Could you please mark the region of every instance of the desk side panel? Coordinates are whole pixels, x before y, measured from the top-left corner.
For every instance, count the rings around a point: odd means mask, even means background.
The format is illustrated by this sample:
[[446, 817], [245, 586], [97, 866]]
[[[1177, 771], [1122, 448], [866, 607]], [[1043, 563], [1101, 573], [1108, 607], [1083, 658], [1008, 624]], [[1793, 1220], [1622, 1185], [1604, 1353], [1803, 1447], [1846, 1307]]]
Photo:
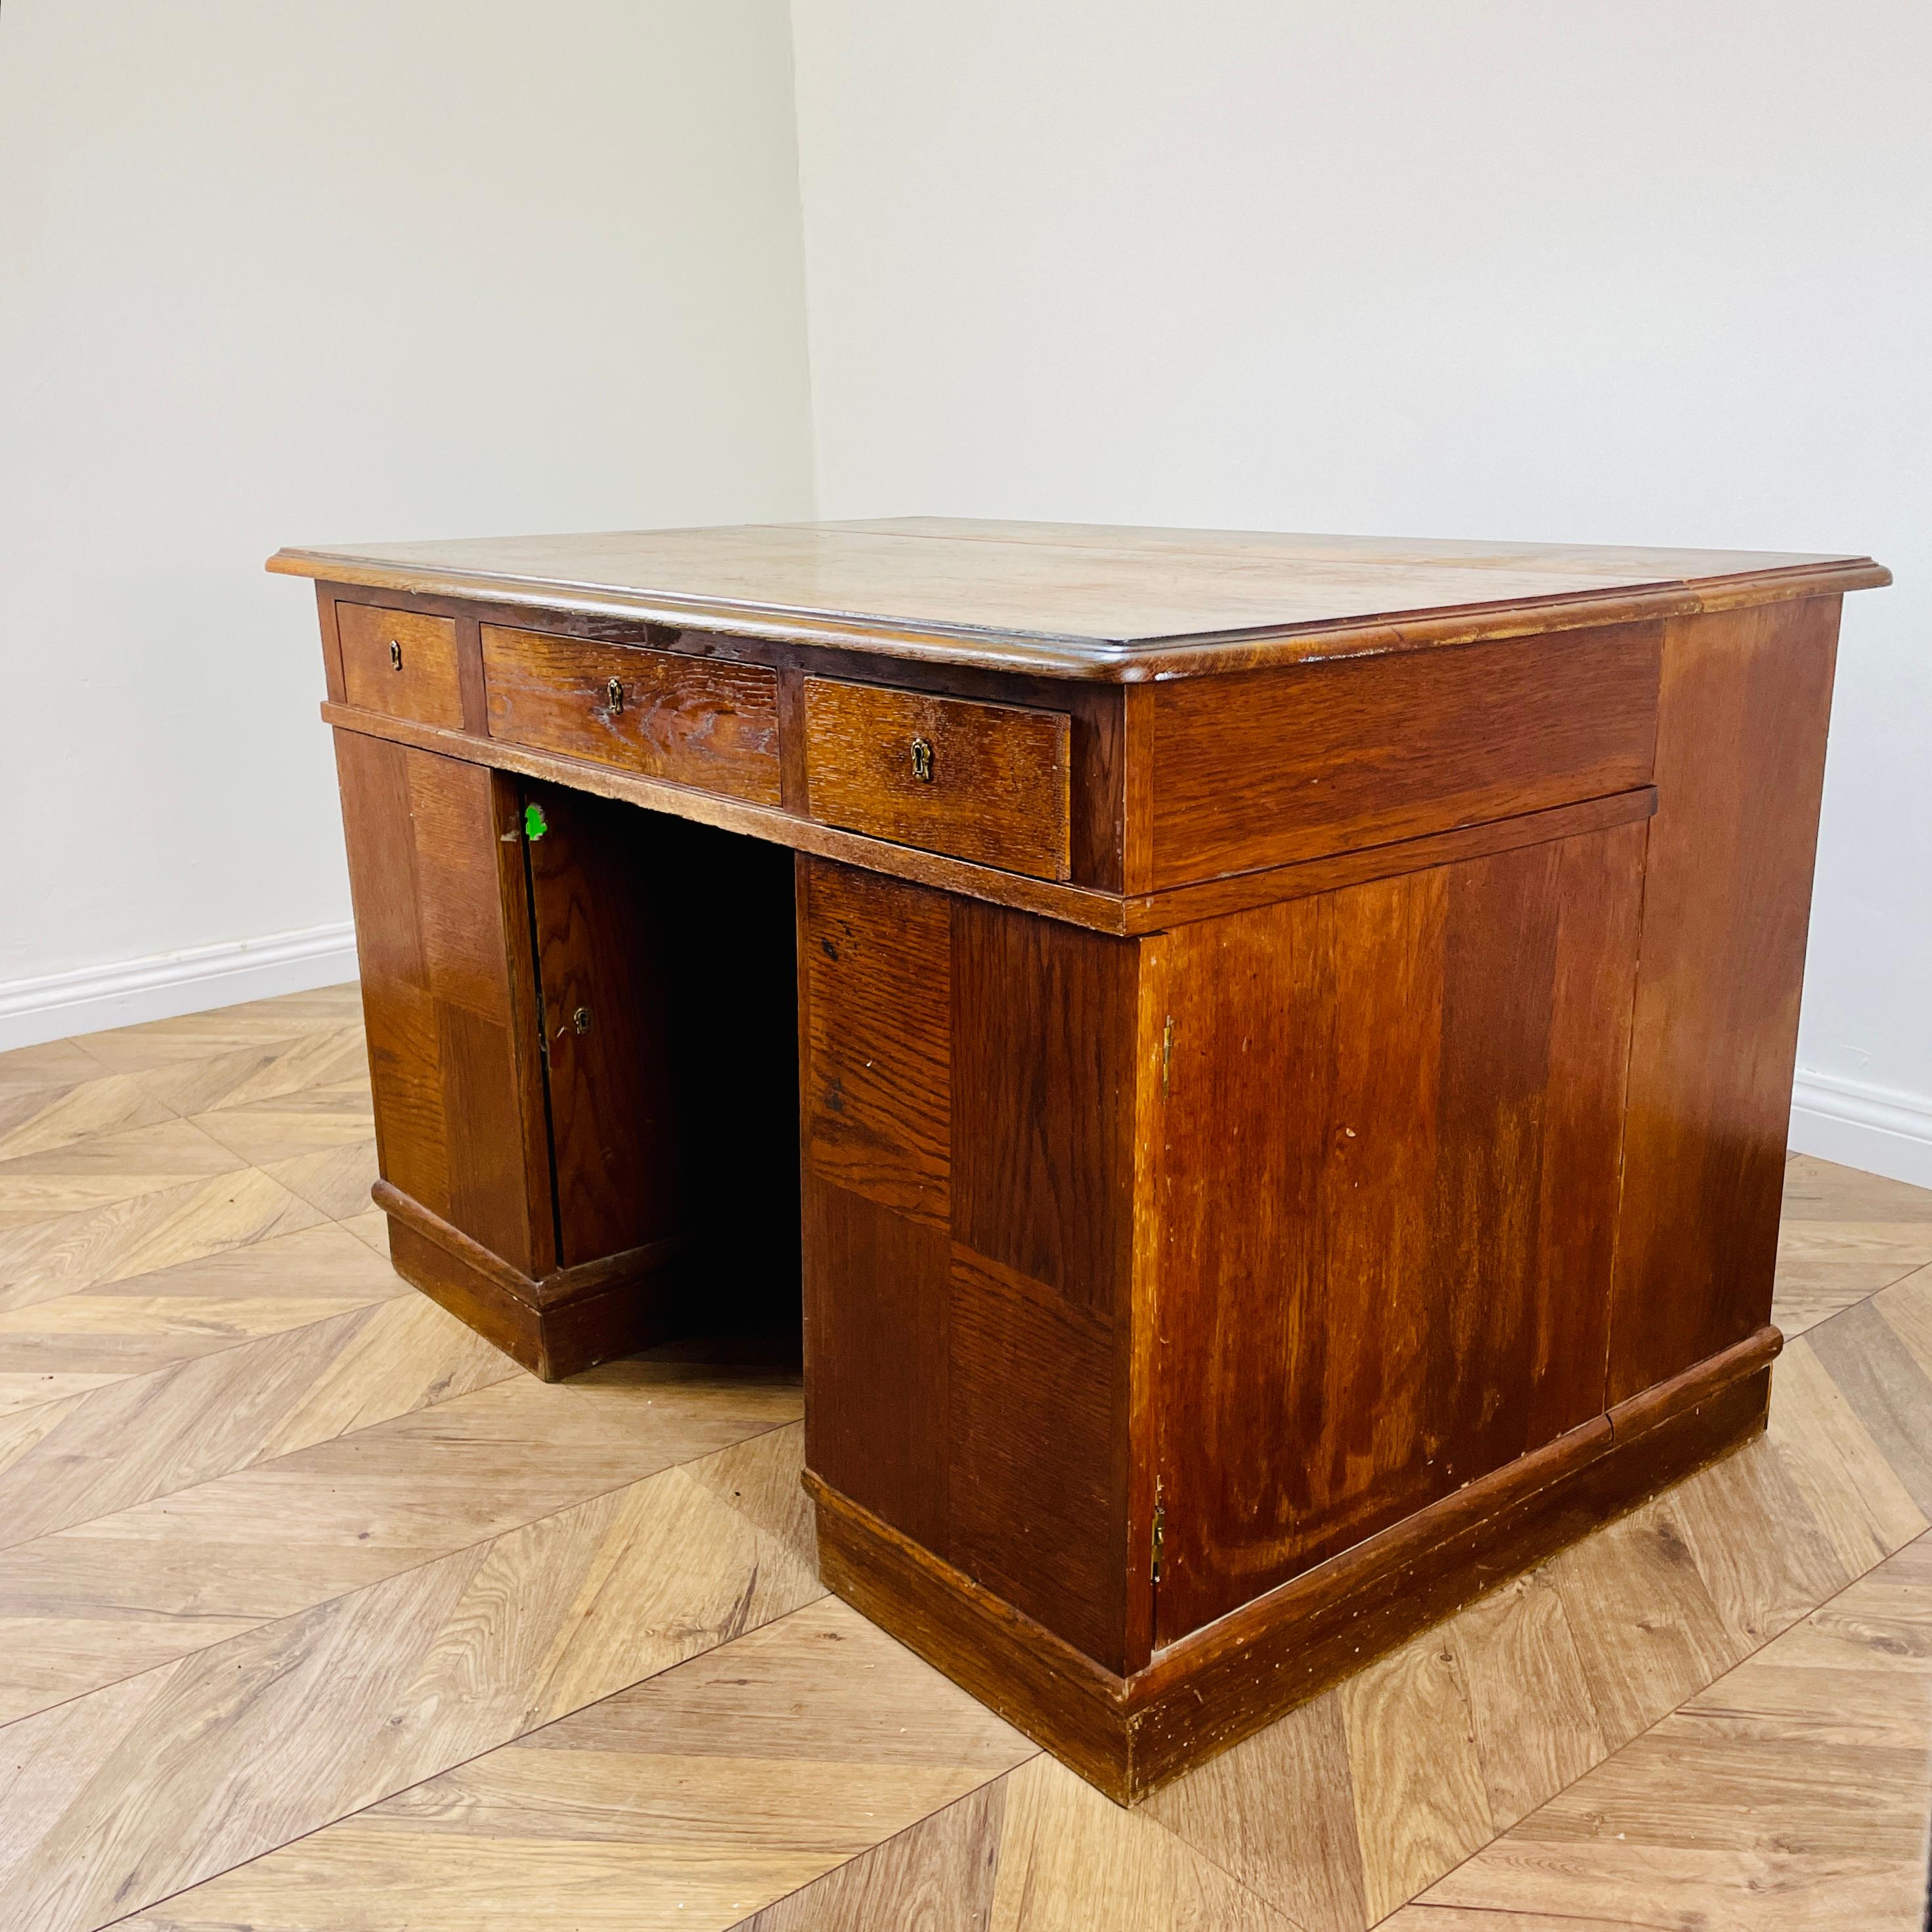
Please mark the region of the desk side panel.
[[1652, 829], [1630, 1075], [1628, 1153], [1618, 1232], [1610, 1369], [1611, 1400], [1625, 1399], [1740, 1341], [1768, 1322], [1840, 607], [1834, 596], [1768, 604], [1672, 621], [1666, 628], [1657, 761], [1658, 808]]
[[1164, 1646], [1603, 1412], [1611, 1246], [1646, 828], [1640, 821], [1202, 922], [1168, 934], [1162, 968], [1172, 1039], [1165, 1095], [1158, 1107], [1156, 1430], [1165, 1534], [1155, 1642]]

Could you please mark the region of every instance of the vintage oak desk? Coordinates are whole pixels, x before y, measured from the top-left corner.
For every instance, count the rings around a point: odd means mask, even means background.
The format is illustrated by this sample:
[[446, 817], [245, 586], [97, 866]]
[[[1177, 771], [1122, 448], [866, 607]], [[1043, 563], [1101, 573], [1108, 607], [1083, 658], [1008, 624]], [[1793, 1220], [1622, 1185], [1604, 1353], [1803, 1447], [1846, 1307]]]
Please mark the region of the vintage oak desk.
[[365, 994], [385, 1208], [399, 1270], [541, 1376], [561, 1376], [734, 1305], [796, 1293], [802, 1216], [808, 1475], [828, 1583], [1112, 1794], [1136, 1796], [1592, 1525], [1762, 1427], [1778, 1336], [1768, 1312], [1840, 593], [1888, 580], [1868, 560], [910, 520], [283, 551], [270, 567], [316, 579]]

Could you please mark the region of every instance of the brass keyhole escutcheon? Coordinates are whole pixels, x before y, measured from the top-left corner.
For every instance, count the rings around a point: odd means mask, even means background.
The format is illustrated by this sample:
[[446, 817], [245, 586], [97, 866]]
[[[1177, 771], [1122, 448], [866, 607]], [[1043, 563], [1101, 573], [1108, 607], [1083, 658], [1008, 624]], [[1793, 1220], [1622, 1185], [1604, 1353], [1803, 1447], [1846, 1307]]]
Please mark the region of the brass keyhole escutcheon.
[[576, 1033], [580, 1035], [588, 1034], [591, 1028], [592, 1017], [590, 1010], [585, 1006], [579, 1006], [572, 1015], [572, 1024]]
[[608, 710], [614, 715], [621, 712], [624, 707], [624, 692], [620, 680], [614, 676], [609, 680], [606, 688]]
[[923, 737], [914, 737], [910, 744], [911, 767], [914, 779], [922, 782], [931, 782], [933, 776], [933, 746]]
[[388, 646], [390, 659], [393, 670], [400, 671], [403, 666], [402, 649], [399, 640], [392, 639]]

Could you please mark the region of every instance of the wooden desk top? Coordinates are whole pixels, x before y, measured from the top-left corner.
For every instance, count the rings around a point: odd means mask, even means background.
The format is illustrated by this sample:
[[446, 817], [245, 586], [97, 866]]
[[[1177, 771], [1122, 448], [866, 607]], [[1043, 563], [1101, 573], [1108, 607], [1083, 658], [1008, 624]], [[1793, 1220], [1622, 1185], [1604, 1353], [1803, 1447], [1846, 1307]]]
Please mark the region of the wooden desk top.
[[268, 562], [270, 570], [348, 584], [868, 649], [889, 655], [1112, 681], [1134, 681], [1562, 629], [1882, 585], [1890, 574], [1868, 558], [1794, 554], [1476, 542], [913, 518], [838, 523], [771, 524], [283, 550]]

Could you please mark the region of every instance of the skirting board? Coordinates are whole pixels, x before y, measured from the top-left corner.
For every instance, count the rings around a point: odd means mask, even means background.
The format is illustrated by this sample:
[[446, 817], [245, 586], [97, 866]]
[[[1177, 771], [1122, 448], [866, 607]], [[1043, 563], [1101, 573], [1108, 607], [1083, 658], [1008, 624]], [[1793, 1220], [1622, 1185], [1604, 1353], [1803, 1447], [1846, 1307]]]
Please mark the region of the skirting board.
[[1922, 1186], [1932, 1187], [1932, 1103], [1920, 1096], [1868, 1087], [1863, 1084], [1800, 1070], [1796, 1077], [1788, 1140], [1792, 1150], [1856, 1168]]
[[341, 983], [357, 977], [353, 928], [344, 922], [257, 939], [215, 944], [0, 984], [0, 1052], [66, 1037]]
[[808, 1467], [803, 1483], [816, 1508], [820, 1576], [829, 1588], [1120, 1803], [1129, 1804], [1243, 1738], [1462, 1606], [1763, 1430], [1778, 1330], [1770, 1326], [1470, 1484], [1168, 1646], [1131, 1676], [1120, 1676], [826, 1484]]

